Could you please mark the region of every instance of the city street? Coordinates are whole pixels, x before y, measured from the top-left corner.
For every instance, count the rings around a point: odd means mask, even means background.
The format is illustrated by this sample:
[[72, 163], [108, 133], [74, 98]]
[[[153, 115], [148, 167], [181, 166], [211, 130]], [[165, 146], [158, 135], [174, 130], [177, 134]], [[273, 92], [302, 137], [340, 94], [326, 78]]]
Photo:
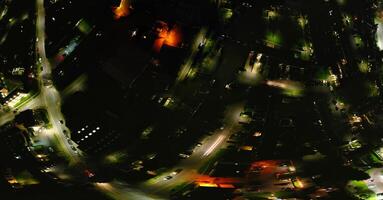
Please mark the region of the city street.
[[[36, 0], [33, 7], [17, 0], [0, 2], [0, 70], [0, 123], [2, 135], [0, 154], [10, 161], [0, 165], [5, 183], [18, 196], [41, 190], [55, 195], [51, 188], [95, 193], [100, 199], [89, 196], [90, 199], [142, 200], [315, 199], [383, 199], [383, 137], [381, 133], [383, 114], [382, 87], [383, 3], [376, 1], [266, 1], [144, 0], [92, 1]], [[73, 193], [74, 199], [83, 199]]]
[[[171, 189], [179, 185], [187, 183], [192, 183], [200, 174], [198, 174], [198, 170], [211, 160], [219, 151], [227, 146], [226, 142], [231, 135], [236, 132], [240, 130], [239, 118], [239, 114], [243, 109], [244, 103], [237, 103], [239, 104], [229, 105], [227, 108], [225, 113], [224, 124], [222, 128], [217, 130], [210, 136], [206, 136], [206, 138], [201, 141], [201, 146], [195, 148], [195, 149], [191, 156], [183, 160], [172, 169], [143, 183], [141, 187], [144, 191], [156, 194], [168, 195]], [[173, 170], [174, 171], [178, 169], [182, 169], [182, 171], [175, 175], [172, 175]], [[169, 175], [173, 177], [170, 179], [164, 179]]]

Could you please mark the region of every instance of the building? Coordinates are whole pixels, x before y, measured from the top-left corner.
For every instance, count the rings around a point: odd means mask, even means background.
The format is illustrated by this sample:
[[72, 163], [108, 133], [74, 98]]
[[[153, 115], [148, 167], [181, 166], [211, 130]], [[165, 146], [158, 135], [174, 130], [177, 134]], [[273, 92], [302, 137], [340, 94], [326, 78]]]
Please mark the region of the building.
[[8, 94], [4, 97], [0, 97], [0, 104], [3, 106], [7, 106], [13, 108], [22, 98], [27, 96], [29, 94], [27, 93], [26, 93], [20, 89], [16, 89], [8, 93], [8, 90], [5, 90], [6, 93], [4, 94]]

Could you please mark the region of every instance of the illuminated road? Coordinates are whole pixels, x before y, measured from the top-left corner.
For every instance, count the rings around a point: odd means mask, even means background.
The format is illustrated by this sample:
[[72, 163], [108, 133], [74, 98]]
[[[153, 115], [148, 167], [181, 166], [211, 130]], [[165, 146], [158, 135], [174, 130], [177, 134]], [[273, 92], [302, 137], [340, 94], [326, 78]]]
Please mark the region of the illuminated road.
[[11, 112], [3, 112], [5, 113], [0, 113], [0, 126], [1, 126], [14, 119], [15, 115]]
[[[131, 186], [121, 182], [99, 183], [94, 186], [113, 198], [122, 200], [127, 199], [152, 200], [161, 199], [155, 195], [165, 196], [169, 195], [170, 190], [180, 184], [193, 182], [198, 175], [198, 170], [203, 167], [216, 156], [218, 152], [226, 146], [226, 142], [232, 134], [236, 132], [240, 129], [239, 120], [239, 115], [243, 108], [245, 103], [239, 103], [227, 107], [225, 114], [224, 123], [223, 127], [217, 130], [210, 136], [208, 136], [201, 141], [202, 145], [196, 148], [191, 156], [183, 160], [171, 170], [165, 173], [143, 183], [139, 185], [140, 190], [131, 188]], [[61, 98], [59, 93], [56, 89], [53, 84], [44, 84], [45, 81], [50, 79], [52, 70], [51, 64], [46, 56], [45, 47], [45, 15], [44, 0], [36, 0], [37, 13], [36, 32], [36, 48], [41, 67], [41, 71], [38, 75], [38, 79], [41, 87], [40, 95], [36, 99], [31, 101], [30, 105], [37, 106], [45, 106], [47, 110], [48, 116], [53, 127], [44, 133], [53, 141], [58, 141], [52, 143], [73, 163], [78, 163], [82, 161], [82, 153], [76, 148], [74, 143], [69, 139], [70, 135], [70, 131], [65, 125], [65, 119], [61, 111]], [[190, 70], [192, 61], [195, 56], [199, 44], [205, 36], [206, 30], [203, 29], [198, 35], [192, 48], [192, 52], [186, 63], [181, 70], [179, 80], [185, 78]], [[73, 90], [77, 90], [81, 84], [82, 80], [78, 80], [80, 81], [67, 90], [69, 95]], [[169, 176], [175, 169], [182, 169], [182, 171], [176, 175], [172, 174], [172, 178], [166, 181], [164, 177]], [[2, 115], [0, 122], [5, 121], [14, 117], [13, 112], [8, 115]], [[64, 130], [69, 133], [67, 137], [64, 133]]]
[[68, 86], [63, 90], [61, 94], [62, 94], [62, 98], [64, 99], [69, 96], [77, 92], [82, 91], [85, 89], [85, 83], [87, 80], [87, 76], [84, 74], [80, 76], [75, 80]]
[[[45, 17], [44, 0], [37, 0], [37, 30], [36, 28], [37, 36], [37, 48], [38, 54], [41, 58], [42, 71], [38, 76], [41, 87], [41, 92], [39, 98], [47, 110], [50, 122], [52, 123], [52, 129], [45, 131], [53, 139], [57, 139], [57, 143], [55, 144], [73, 164], [81, 162], [82, 154], [80, 150], [76, 148], [74, 143], [69, 139], [70, 135], [70, 130], [65, 125], [65, 120], [63, 115], [61, 112], [61, 96], [52, 83], [43, 87], [43, 78], [51, 77], [51, 66], [45, 52]], [[111, 197], [115, 199], [129, 199], [152, 200], [159, 200], [159, 198], [155, 198], [137, 190], [133, 189], [127, 185], [120, 182], [111, 182], [113, 183], [95, 184], [96, 188], [104, 192]], [[77, 82], [68, 90], [69, 95], [72, 90], [78, 89], [78, 84], [81, 84], [83, 80], [81, 79]], [[64, 133], [64, 130], [69, 133], [67, 137]]]
[[201, 42], [206, 38], [206, 32], [207, 32], [206, 28], [202, 28], [198, 34], [197, 35], [192, 45], [191, 49], [191, 53], [187, 59], [186, 58], [185, 64], [183, 64], [180, 68], [179, 75], [178, 73], [177, 81], [181, 81], [185, 79], [187, 77], [190, 72], [192, 68], [193, 59], [194, 59], [198, 51], [198, 47]]
[[[224, 148], [227, 144], [226, 142], [232, 134], [236, 132], [240, 129], [239, 120], [239, 116], [244, 107], [244, 103], [238, 103], [227, 107], [225, 114], [224, 124], [223, 128], [215, 131], [212, 136], [208, 136], [200, 142], [203, 144], [199, 147], [196, 147], [193, 153], [190, 157], [183, 160], [176, 166], [171, 170], [149, 180], [142, 184], [140, 188], [144, 191], [156, 194], [165, 196], [169, 194], [170, 190], [176, 186], [181, 184], [193, 182], [198, 175], [199, 175], [197, 171], [212, 159], [220, 149]], [[172, 175], [172, 172], [177, 169], [182, 169], [182, 171], [176, 175]], [[170, 176], [174, 177], [168, 180], [165, 180], [165, 177], [170, 175]]]
[[133, 189], [128, 185], [126, 183], [115, 181], [114, 181], [110, 183], [96, 183], [94, 184], [97, 189], [103, 192], [108, 196], [114, 199], [119, 200], [124, 200], [128, 199], [135, 200], [162, 200], [161, 198], [150, 195], [141, 191], [137, 189]]
[[[45, 104], [50, 122], [51, 122], [54, 135], [58, 142], [58, 149], [65, 153], [65, 154], [71, 161], [76, 162], [80, 161], [79, 155], [81, 155], [81, 151], [76, 148], [75, 144], [70, 140], [69, 129], [65, 125], [65, 121], [63, 116], [61, 112], [61, 105], [60, 96], [57, 90], [53, 87], [49, 88], [45, 87], [42, 90], [42, 94], [44, 97]], [[69, 133], [67, 137], [64, 133], [64, 130]], [[59, 121], [62, 120], [63, 124]], [[71, 144], [69, 144], [69, 140]]]
[[46, 56], [45, 45], [45, 15], [44, 0], [37, 0], [36, 5], [37, 10], [36, 31], [37, 38], [36, 41], [37, 41], [36, 46], [38, 52], [37, 52], [41, 59], [42, 68], [42, 72], [39, 75], [40, 80], [42, 76], [51, 74], [51, 66]]
[[[227, 107], [225, 114], [224, 125], [223, 129], [218, 129], [212, 136], [208, 137], [201, 141], [202, 145], [196, 148], [192, 155], [188, 158], [182, 161], [171, 170], [153, 178], [139, 185], [139, 190], [133, 189], [125, 183], [116, 181], [108, 183], [96, 183], [95, 187], [114, 199], [122, 200], [126, 199], [153, 200], [161, 199], [159, 196], [167, 198], [171, 190], [178, 185], [186, 183], [192, 183], [199, 175], [197, 171], [212, 159], [220, 149], [224, 148], [227, 144], [226, 142], [230, 135], [234, 133], [240, 129], [240, 126], [238, 122], [240, 113], [243, 109], [245, 103], [239, 103]], [[177, 169], [182, 169], [182, 171], [175, 175], [171, 173]], [[170, 175], [174, 178], [168, 180], [163, 178]]]
[[[227, 146], [226, 142], [232, 134], [236, 132], [240, 129], [239, 118], [240, 112], [243, 111], [244, 104], [243, 102], [228, 106], [227, 105], [223, 126], [217, 130], [210, 136], [205, 137], [201, 142], [201, 146], [196, 146], [191, 156], [184, 159], [181, 162], [164, 173], [146, 181], [138, 185], [138, 190], [133, 189], [130, 187], [125, 187], [121, 186], [122, 182], [115, 182], [95, 184], [96, 188], [102, 191], [107, 195], [115, 199], [158, 199], [157, 195], [166, 199], [167, 199], [172, 189], [179, 185], [187, 183], [191, 183], [200, 175], [198, 172], [203, 166], [205, 170], [206, 165], [216, 156], [219, 151]], [[181, 68], [178, 79], [181, 80], [187, 77], [187, 75], [191, 68], [191, 64], [199, 44], [203, 40], [206, 30], [201, 30], [201, 31], [196, 38], [192, 49], [192, 53]], [[174, 175], [174, 170], [183, 169], [178, 173]], [[172, 178], [168, 180], [164, 179], [171, 174]], [[147, 196], [142, 196], [144, 194]]]
[[[185, 159], [168, 171], [141, 184], [136, 189], [126, 183], [115, 181], [108, 183], [94, 183], [95, 188], [105, 193], [113, 199], [153, 200], [162, 199], [156, 195], [167, 197], [173, 188], [179, 185], [186, 183], [191, 183], [200, 175], [199, 170], [212, 160], [213, 160], [219, 151], [227, 146], [227, 141], [232, 134], [240, 130], [241, 126], [238, 122], [240, 113], [243, 109], [245, 103], [239, 103], [227, 107], [223, 127], [217, 130], [210, 136], [206, 136], [201, 142], [201, 146], [196, 146], [191, 156]], [[49, 120], [52, 124], [52, 128], [43, 133], [44, 137], [48, 137], [53, 144], [73, 163], [81, 163], [83, 160], [82, 153], [70, 139], [70, 131], [65, 125], [65, 119], [61, 111], [61, 96], [53, 84], [44, 84], [45, 81], [50, 79], [52, 70], [52, 66], [46, 56], [45, 47], [45, 15], [44, 0], [36, 0], [37, 13], [36, 28], [36, 49], [39, 59], [37, 65], [41, 65], [41, 71], [38, 75], [38, 79], [40, 83], [40, 94], [20, 109], [19, 110], [31, 109], [43, 106], [47, 109]], [[203, 29], [197, 36], [193, 45], [191, 54], [184, 64], [181, 68], [178, 80], [182, 80], [187, 77], [192, 67], [193, 60], [196, 55], [199, 43], [204, 39], [207, 30]], [[292, 82], [280, 81], [266, 81], [267, 85], [291, 91], [293, 95], [300, 95], [303, 89], [299, 85]], [[378, 193], [383, 192], [383, 179], [381, 173], [381, 169], [373, 169], [370, 173], [372, 178], [368, 180], [370, 184], [374, 185], [371, 189]], [[86, 76], [82, 76], [74, 82], [62, 93], [66, 96], [68, 96], [82, 89], [86, 80]], [[255, 81], [249, 83], [259, 83], [261, 77], [257, 74], [260, 67], [260, 63], [251, 68], [245, 68], [246, 70], [243, 74], [245, 80], [253, 79]], [[16, 115], [12, 112], [0, 113], [0, 126], [13, 119]], [[383, 30], [381, 22], [378, 29], [378, 46], [383, 49]], [[281, 186], [275, 186], [273, 181], [267, 186], [270, 191], [279, 191]], [[266, 174], [265, 179], [270, 180], [274, 173], [279, 168], [275, 168], [270, 174]], [[178, 173], [173, 172], [179, 169], [183, 169]], [[290, 183], [288, 187], [293, 187]], [[169, 179], [164, 177], [172, 177]]]
[[380, 20], [376, 20], [377, 26], [378, 24], [377, 29], [376, 35], [377, 39], [376, 37], [377, 42], [377, 46], [378, 46], [380, 50], [383, 50], [383, 24]]
[[[174, 169], [183, 169], [183, 171], [176, 175], [170, 180], [163, 180], [163, 177], [168, 175], [159, 176], [146, 182], [141, 185], [140, 189], [134, 189], [130, 186], [122, 182], [100, 183], [95, 184], [96, 188], [105, 193], [114, 199], [121, 199], [158, 200], [162, 198], [155, 197], [156, 194], [163, 195], [168, 195], [169, 191], [176, 185], [187, 182], [192, 182], [198, 174], [197, 170], [203, 166], [213, 158], [219, 150], [225, 147], [227, 138], [239, 128], [238, 121], [239, 112], [243, 109], [243, 103], [227, 107], [225, 122], [223, 128], [218, 130], [211, 136], [207, 137], [202, 141], [202, 145], [196, 148], [193, 154], [188, 158], [180, 162]], [[65, 125], [65, 119], [61, 111], [61, 98], [59, 93], [56, 89], [53, 84], [43, 82], [50, 81], [52, 66], [46, 56], [45, 47], [45, 15], [44, 0], [36, 0], [37, 15], [36, 26], [36, 49], [38, 57], [36, 64], [42, 68], [37, 77], [40, 84], [40, 94], [17, 111], [19, 112], [23, 110], [41, 107], [46, 107], [49, 120], [52, 124], [52, 128], [43, 131], [40, 137], [46, 139], [60, 151], [73, 164], [82, 163], [82, 153], [70, 139], [70, 131]], [[195, 56], [199, 44], [203, 39], [207, 31], [203, 29], [198, 35], [192, 48], [193, 52], [181, 71], [181, 79], [186, 76], [191, 67], [192, 60]], [[3, 112], [0, 118], [0, 126], [14, 119], [16, 113], [10, 112]], [[81, 78], [67, 89], [67, 96], [77, 90], [82, 89], [82, 85], [83, 79]], [[64, 135], [64, 130], [69, 134]]]
[[[57, 146], [60, 151], [65, 154], [67, 158], [71, 161], [77, 162], [80, 161], [79, 157], [80, 151], [73, 147], [68, 143], [69, 138], [63, 134], [65, 129], [69, 134], [69, 129], [65, 127], [65, 123], [64, 118], [61, 112], [61, 99], [59, 94], [53, 85], [42, 86], [44, 81], [43, 78], [48, 79], [51, 75], [51, 64], [46, 56], [45, 47], [45, 15], [44, 0], [37, 0], [37, 20], [36, 27], [37, 43], [36, 43], [38, 54], [41, 59], [41, 63], [42, 69], [38, 76], [39, 81], [41, 86], [41, 93], [43, 105], [46, 107], [49, 119], [52, 125], [54, 137], [58, 142]], [[62, 125], [60, 122], [61, 119], [64, 123]]]
[[[17, 112], [19, 112], [30, 109], [34, 109], [42, 106], [41, 100], [41, 96], [37, 96], [24, 105], [18, 109], [17, 108]], [[10, 110], [12, 111], [0, 111], [0, 127], [8, 122], [12, 121], [15, 117], [15, 115], [17, 113], [12, 112], [16, 110], [12, 109]]]

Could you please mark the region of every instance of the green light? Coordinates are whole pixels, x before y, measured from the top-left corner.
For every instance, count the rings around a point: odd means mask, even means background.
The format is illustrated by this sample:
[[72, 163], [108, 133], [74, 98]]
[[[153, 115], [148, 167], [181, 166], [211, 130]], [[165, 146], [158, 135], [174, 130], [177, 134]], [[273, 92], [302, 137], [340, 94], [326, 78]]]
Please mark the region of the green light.
[[356, 46], [358, 48], [363, 46], [363, 42], [361, 37], [358, 35], [354, 35], [353, 39], [354, 41], [354, 43]]
[[302, 40], [300, 47], [300, 56], [302, 60], [310, 60], [310, 59], [312, 56], [314, 51], [312, 47], [312, 43], [311, 42], [303, 41]]
[[273, 10], [265, 10], [264, 13], [266, 19], [269, 20], [276, 19], [279, 15], [279, 14], [275, 9]]
[[230, 19], [232, 17], [233, 13], [231, 9], [229, 9], [225, 8], [224, 10], [223, 8], [223, 18], [226, 20]]
[[366, 62], [368, 61], [362, 60], [358, 65], [359, 69], [362, 73], [366, 73], [370, 72], [371, 68], [370, 67], [370, 63]]
[[119, 163], [123, 160], [124, 156], [124, 153], [120, 152], [116, 152], [112, 153], [106, 156], [105, 158], [105, 162], [111, 164], [115, 164]]
[[295, 89], [289, 89], [283, 90], [283, 94], [287, 95], [288, 96], [294, 97], [298, 97], [303, 95], [303, 91], [301, 89], [297, 89], [293, 88]]
[[320, 80], [328, 80], [329, 76], [330, 76], [330, 72], [327, 70], [322, 68], [320, 69], [316, 72], [316, 77]]
[[33, 175], [29, 172], [25, 170], [25, 171], [20, 172], [15, 178], [16, 178], [17, 182], [21, 184], [22, 185], [32, 185], [39, 184], [39, 181], [33, 177]]
[[93, 27], [85, 20], [81, 19], [81, 20], [77, 22], [76, 26], [81, 32], [85, 34], [89, 34], [92, 31]]
[[154, 128], [151, 126], [147, 127], [142, 133], [141, 138], [144, 139], [148, 139], [149, 135], [153, 132]]
[[353, 195], [359, 199], [370, 199], [368, 200], [376, 199], [376, 193], [369, 189], [367, 183], [363, 181], [359, 181], [353, 180], [354, 181], [350, 181], [347, 186], [347, 190], [353, 194]]
[[272, 32], [270, 31], [266, 33], [266, 42], [268, 46], [272, 47], [276, 46], [280, 46], [282, 42], [282, 38], [280, 33], [278, 32]]
[[305, 27], [308, 23], [307, 17], [305, 16], [299, 16], [298, 19], [298, 24], [303, 30]]
[[337, 0], [337, 2], [338, 4], [343, 6], [344, 5], [347, 3], [347, 0]]
[[369, 97], [375, 97], [379, 95], [380, 94], [378, 86], [376, 84], [369, 82], [367, 83], [366, 84], [366, 85], [368, 92]]

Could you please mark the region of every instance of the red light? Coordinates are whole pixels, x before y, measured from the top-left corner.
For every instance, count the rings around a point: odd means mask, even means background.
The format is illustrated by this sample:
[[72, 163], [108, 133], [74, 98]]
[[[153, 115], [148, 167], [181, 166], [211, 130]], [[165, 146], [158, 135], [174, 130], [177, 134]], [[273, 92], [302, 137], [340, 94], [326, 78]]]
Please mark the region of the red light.
[[168, 25], [164, 22], [160, 21], [159, 23], [158, 21], [158, 26], [156, 29], [158, 39], [154, 41], [153, 47], [154, 51], [159, 52], [161, 48], [164, 44], [169, 46], [176, 47], [180, 46], [180, 44], [182, 40], [181, 28], [178, 26], [177, 25], [173, 26], [173, 28], [169, 30], [169, 29]]
[[122, 17], [128, 16], [130, 11], [129, 8], [129, 4], [128, 0], [121, 0], [120, 5], [117, 7], [113, 8], [113, 11], [115, 15], [114, 17], [116, 20]]
[[231, 184], [219, 184], [219, 187], [222, 188], [235, 188], [235, 186]]
[[166, 38], [165, 39], [164, 43], [167, 45], [175, 47], [179, 46], [181, 42], [181, 31], [180, 27], [176, 26], [174, 26], [168, 33]]
[[60, 54], [58, 55], [57, 55], [55, 59], [56, 59], [57, 62], [61, 62], [65, 59], [64, 55]]
[[84, 171], [86, 176], [89, 178], [93, 177], [94, 175], [95, 177], [95, 174], [88, 170], [86, 170]]

